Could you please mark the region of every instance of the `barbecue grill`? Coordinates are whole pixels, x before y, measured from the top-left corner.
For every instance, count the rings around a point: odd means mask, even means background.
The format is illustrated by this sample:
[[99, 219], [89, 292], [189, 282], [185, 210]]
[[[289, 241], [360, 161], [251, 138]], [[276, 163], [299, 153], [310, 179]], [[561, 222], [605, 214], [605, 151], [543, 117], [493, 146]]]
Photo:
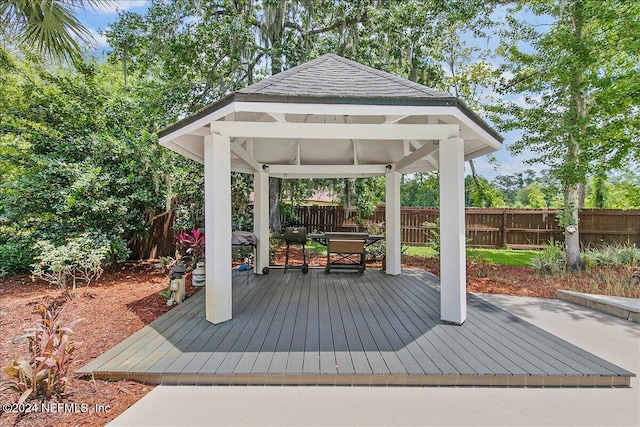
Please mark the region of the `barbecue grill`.
[[[286, 227], [283, 239], [286, 243], [285, 262], [284, 272], [286, 273], [287, 269], [301, 269], [304, 275], [308, 273], [309, 269], [306, 259], [306, 251], [305, 247], [307, 239], [306, 227]], [[303, 264], [298, 266], [293, 266], [289, 265], [289, 253], [291, 245], [302, 245], [303, 260]]]

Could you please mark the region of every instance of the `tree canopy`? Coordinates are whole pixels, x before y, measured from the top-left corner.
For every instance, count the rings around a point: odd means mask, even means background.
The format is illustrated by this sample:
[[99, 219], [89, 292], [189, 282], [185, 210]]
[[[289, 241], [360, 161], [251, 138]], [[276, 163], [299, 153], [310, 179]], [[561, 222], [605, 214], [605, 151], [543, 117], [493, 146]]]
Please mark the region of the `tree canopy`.
[[[144, 234], [153, 217], [174, 211], [176, 230], [202, 226], [202, 167], [157, 145], [156, 131], [237, 89], [326, 53], [334, 53], [458, 96], [474, 109], [490, 114], [503, 131], [518, 130], [522, 135], [509, 149], [514, 153], [533, 152], [532, 163], [542, 163], [544, 169], [501, 174], [490, 180], [474, 172], [466, 181], [466, 201], [469, 206], [559, 208], [561, 225], [578, 224], [578, 207], [640, 208], [638, 170], [640, 159], [639, 105], [640, 5], [612, 0], [526, 0], [521, 2], [414, 0], [399, 2], [379, 0], [238, 0], [153, 2], [145, 13], [121, 12], [104, 33], [112, 49], [103, 62], [82, 49], [91, 36], [74, 16], [74, 11], [86, 4], [99, 7], [109, 1], [43, 0], [15, 0], [0, 4], [0, 236], [0, 260], [29, 268], [34, 242], [40, 238], [61, 243], [80, 234], [95, 234], [107, 239], [116, 251], [136, 236]], [[381, 179], [294, 181], [271, 180], [272, 218], [280, 219], [280, 200], [296, 203], [315, 189], [330, 188], [363, 216], [385, 198]], [[438, 206], [438, 174], [415, 174], [402, 177], [401, 200], [407, 206]], [[251, 227], [251, 175], [233, 174], [233, 227]], [[483, 38], [487, 33], [501, 40], [497, 50], [470, 43], [470, 37]], [[531, 15], [543, 20], [544, 26], [533, 25]], [[570, 248], [578, 233], [567, 233]]]
[[[622, 2], [614, 0], [568, 0], [560, 2], [530, 0], [519, 4], [507, 18], [508, 24], [498, 51], [505, 59], [504, 68], [506, 79], [500, 90], [505, 94], [521, 94], [520, 100], [504, 102], [499, 110], [502, 114], [501, 127], [505, 130], [522, 129], [522, 137], [510, 147], [513, 154], [528, 150], [534, 153], [531, 163], [540, 162], [549, 167], [552, 176], [560, 181], [564, 191], [564, 201], [559, 221], [561, 226], [567, 228], [565, 235], [568, 268], [573, 271], [582, 267], [579, 248], [578, 210], [582, 203], [581, 191], [589, 176], [600, 168], [615, 169], [628, 165], [634, 156], [637, 160], [640, 149], [639, 106], [640, 81], [637, 77], [640, 46], [637, 35], [640, 30], [640, 5], [636, 2]], [[549, 25], [541, 30], [531, 23], [517, 18], [516, 12], [523, 10], [549, 20]]]

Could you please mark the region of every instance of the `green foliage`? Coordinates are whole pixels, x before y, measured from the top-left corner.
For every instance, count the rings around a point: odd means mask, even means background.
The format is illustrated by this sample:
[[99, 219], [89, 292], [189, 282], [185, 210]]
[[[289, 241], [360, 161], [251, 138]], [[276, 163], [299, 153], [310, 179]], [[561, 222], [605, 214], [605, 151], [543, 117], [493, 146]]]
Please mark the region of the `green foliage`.
[[407, 255], [428, 258], [439, 259], [439, 251], [436, 251], [430, 247], [425, 245], [426, 246], [406, 246], [404, 251]]
[[[604, 164], [610, 170], [622, 168], [632, 160], [640, 158], [640, 132], [639, 97], [632, 95], [640, 93], [637, 64], [640, 47], [638, 39], [628, 35], [640, 33], [640, 21], [634, 18], [640, 15], [640, 4], [636, 2], [622, 2], [615, 0], [573, 0], [564, 2], [532, 1], [518, 3], [514, 12], [524, 9], [550, 22], [541, 29], [528, 17], [526, 21], [517, 21], [515, 13], [509, 14], [498, 52], [505, 60], [504, 71], [507, 78], [499, 90], [504, 95], [519, 95], [518, 101], [508, 97], [496, 111], [501, 130], [522, 129], [522, 137], [509, 148], [513, 153], [518, 154], [526, 150], [533, 153], [532, 163], [542, 163], [550, 167], [551, 174], [560, 181], [564, 192], [563, 215], [562, 225], [577, 224], [577, 210], [580, 206], [580, 185], [585, 184], [588, 176], [598, 171]], [[566, 235], [567, 268], [573, 272], [582, 267], [579, 255], [579, 231]]]
[[270, 263], [273, 263], [276, 259], [277, 254], [277, 250], [281, 242], [281, 239], [276, 235], [270, 232], [269, 237], [269, 259]]
[[[367, 246], [367, 254], [371, 255], [374, 261], [381, 260], [386, 254], [386, 243], [383, 239]], [[386, 235], [385, 222], [374, 224], [367, 228], [366, 232], [370, 235]]]
[[[167, 256], [162, 256], [158, 258], [158, 263], [154, 264], [154, 268], [160, 269], [161, 273], [163, 274], [170, 271], [173, 266], [179, 261], [175, 259], [175, 258]], [[165, 297], [169, 298], [169, 295]]]
[[30, 398], [48, 399], [55, 395], [59, 397], [63, 394], [69, 379], [67, 375], [75, 347], [69, 337], [72, 332], [72, 328], [79, 320], [72, 321], [68, 326], [63, 326], [61, 316], [63, 310], [53, 312], [41, 306], [40, 311], [41, 319], [34, 328], [27, 330], [29, 360], [14, 360], [12, 364], [2, 368], [12, 380], [3, 387], [12, 390], [19, 394], [19, 404]]
[[465, 179], [465, 205], [475, 207], [504, 207], [506, 206], [501, 193], [490, 183], [484, 177], [478, 177], [475, 179], [471, 176], [467, 176]]
[[606, 196], [605, 207], [623, 209], [640, 208], [640, 167], [636, 166], [623, 171], [621, 174], [612, 176], [610, 180], [610, 185], [608, 189], [608, 198]]
[[370, 178], [342, 179], [341, 203], [346, 207], [356, 207], [356, 214], [354, 221], [358, 224], [364, 224], [364, 218], [371, 216], [374, 212], [378, 204], [384, 200], [385, 192], [385, 182], [383, 177], [374, 177]]
[[[494, 5], [481, 2], [448, 2], [436, 1], [372, 2], [368, 0], [341, 0], [329, 2], [289, 1], [236, 2], [226, 1], [204, 3], [192, 0], [176, 2], [154, 2], [144, 15], [127, 12], [121, 13], [117, 21], [109, 25], [105, 34], [113, 50], [109, 56], [110, 62], [121, 67], [124, 85], [128, 87], [130, 79], [141, 78], [149, 80], [154, 89], [150, 95], [156, 116], [162, 111], [175, 119], [191, 113], [235, 90], [329, 52], [408, 78], [416, 82], [445, 89], [442, 66], [444, 46], [453, 40], [459, 40], [459, 33], [469, 29], [480, 36], [480, 29], [488, 24], [488, 17]], [[345, 205], [357, 207], [359, 219], [366, 216], [382, 198], [379, 178], [356, 181], [353, 185], [358, 191], [345, 195]], [[283, 196], [298, 200], [309, 188], [304, 181], [296, 180], [283, 185]], [[245, 228], [252, 221], [244, 207], [233, 208], [234, 228]], [[181, 229], [201, 226], [198, 222], [183, 221], [199, 204], [186, 209], [180, 209], [178, 219]], [[485, 62], [469, 69], [470, 79], [475, 79], [486, 66]], [[270, 215], [272, 229], [276, 224], [278, 215]], [[272, 206], [281, 206], [277, 197], [272, 195]], [[246, 200], [249, 196], [236, 198], [234, 193], [234, 200]]]
[[[83, 283], [88, 287], [91, 281], [100, 277], [103, 271], [103, 263], [108, 259], [110, 251], [110, 244], [106, 238], [83, 235], [78, 237], [67, 239], [66, 244], [57, 246], [47, 241], [38, 241], [35, 245], [35, 249], [40, 253], [33, 258], [37, 261], [33, 266], [33, 276], [47, 281], [58, 286], [70, 296], [74, 295], [78, 283]], [[69, 280], [71, 283], [71, 292], [68, 291]]]
[[516, 203], [523, 207], [527, 208], [536, 209], [544, 209], [548, 208], [545, 196], [538, 182], [533, 182], [525, 187], [524, 187], [519, 190], [516, 196]]
[[[466, 255], [468, 259], [474, 259], [491, 264], [510, 266], [531, 266], [531, 260], [536, 256], [539, 255], [540, 251], [534, 250], [521, 250], [499, 249], [477, 248], [466, 248]], [[439, 253], [429, 246], [406, 246], [406, 252], [408, 255], [425, 257], [426, 258], [437, 258]]]
[[435, 222], [425, 222], [421, 224], [428, 229], [424, 232], [427, 234], [427, 242], [426, 246], [432, 250], [438, 256], [434, 256], [434, 258], [439, 258], [440, 252], [440, 218], [437, 218]]
[[587, 249], [582, 253], [588, 265], [605, 266], [635, 266], [640, 265], [640, 249], [635, 246], [635, 244], [628, 243], [624, 244], [602, 245]]
[[568, 276], [563, 288], [574, 291], [584, 293], [608, 295], [631, 298], [640, 298], [640, 288], [637, 276], [634, 276], [633, 271], [628, 268], [618, 268], [610, 266], [594, 266], [580, 277]]
[[439, 207], [439, 177], [438, 173], [417, 173], [412, 175], [403, 175], [401, 183], [401, 205], [406, 206]]
[[288, 203], [280, 203], [280, 212], [283, 218], [283, 227], [291, 226], [297, 224], [298, 220], [297, 211], [296, 206]]
[[2, 277], [15, 274], [28, 272], [32, 263], [36, 253], [31, 246], [23, 241], [9, 241], [0, 245], [0, 277]]
[[565, 272], [566, 266], [566, 258], [563, 245], [557, 242], [549, 245], [531, 260], [531, 266], [536, 273], [543, 276], [550, 275], [557, 275]]
[[98, 8], [108, 4], [110, 0], [88, 0], [84, 2], [52, 0], [14, 0], [9, 2], [4, 2], [0, 7], [0, 26], [16, 35], [21, 43], [30, 48], [34, 48], [41, 53], [57, 59], [75, 59], [82, 55], [81, 44], [91, 44], [93, 38], [89, 30], [84, 27], [74, 15], [74, 9], [83, 8], [87, 5]]
[[635, 209], [640, 208], [640, 172], [637, 165], [625, 169], [619, 173], [606, 173], [598, 174], [589, 181], [586, 190], [585, 207], [590, 208], [623, 209]]
[[382, 201], [385, 193], [385, 184], [384, 177], [374, 177], [370, 178], [355, 178], [353, 187], [354, 193], [352, 199], [356, 207], [357, 217], [361, 219], [371, 216], [380, 202]]
[[325, 255], [326, 257], [326, 246], [325, 246], [315, 241], [311, 240], [307, 242], [306, 248], [309, 254], [320, 255]]
[[3, 234], [15, 236], [12, 241], [26, 247], [38, 240], [47, 240], [57, 245], [78, 234], [95, 232], [109, 237], [113, 260], [123, 260], [128, 254], [126, 242], [145, 233], [148, 225], [158, 213], [172, 210], [177, 204], [187, 207], [182, 211], [201, 212], [189, 218], [202, 218], [202, 167], [189, 160], [173, 154], [156, 144], [155, 127], [168, 122], [156, 110], [154, 96], [145, 80], [132, 80], [129, 87], [123, 86], [114, 67], [108, 64], [99, 65], [89, 62], [78, 70], [62, 69], [50, 70], [37, 60], [16, 56], [13, 68], [0, 79], [0, 92], [7, 101], [0, 104], [3, 131], [0, 137], [0, 222]]

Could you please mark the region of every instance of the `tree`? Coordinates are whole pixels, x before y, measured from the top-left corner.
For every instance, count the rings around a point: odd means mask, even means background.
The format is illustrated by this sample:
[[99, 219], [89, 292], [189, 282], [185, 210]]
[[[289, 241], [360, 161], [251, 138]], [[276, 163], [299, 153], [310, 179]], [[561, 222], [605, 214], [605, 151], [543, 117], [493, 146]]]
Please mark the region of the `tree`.
[[98, 9], [110, 4], [112, 0], [12, 0], [1, 2], [0, 7], [0, 27], [4, 28], [17, 35], [21, 44], [26, 47], [31, 48], [35, 47], [39, 53], [58, 59], [74, 59], [81, 55], [81, 43], [89, 44], [94, 40], [90, 32], [78, 21], [73, 12], [74, 9], [83, 8], [87, 5]]
[[586, 191], [586, 197], [585, 206], [591, 208], [618, 209], [636, 209], [640, 208], [640, 176], [637, 164], [636, 166], [624, 169], [623, 171], [609, 174], [601, 173], [596, 174], [588, 183]]
[[439, 177], [438, 173], [418, 173], [410, 175], [403, 175], [401, 181], [401, 186], [400, 190], [401, 196], [401, 206], [408, 206], [433, 207], [439, 207]]
[[[469, 26], [492, 9], [492, 3], [459, 1], [443, 2], [439, 0], [394, 2], [363, 0], [337, 0], [333, 1], [283, 0], [201, 2], [193, 0], [176, 2], [154, 2], [145, 15], [125, 13], [105, 31], [107, 38], [114, 49], [110, 60], [120, 63], [125, 76], [136, 74], [153, 79], [162, 106], [176, 118], [189, 114], [229, 93], [265, 77], [282, 71], [325, 53], [332, 52], [427, 85], [436, 86], [442, 81], [441, 55], [438, 40], [449, 25]], [[279, 205], [282, 183], [281, 179], [270, 179], [270, 228], [279, 230]]]
[[50, 70], [36, 57], [23, 58], [11, 56], [11, 65], [0, 79], [0, 92], [7, 101], [0, 104], [0, 121], [2, 128], [0, 140], [0, 245], [31, 246], [38, 239], [48, 240], [55, 244], [62, 244], [69, 238], [88, 233], [109, 239], [113, 247], [125, 247], [126, 240], [145, 233], [145, 224], [161, 212], [171, 211], [175, 199], [188, 201], [192, 194], [186, 189], [201, 186], [201, 169], [193, 163], [158, 146], [155, 137], [155, 122], [163, 123], [163, 118], [153, 114], [154, 108], [147, 108], [152, 97], [146, 93], [146, 86], [137, 84], [124, 88], [116, 68], [109, 64], [84, 63], [77, 71], [66, 68]]
[[518, 191], [534, 182], [536, 178], [536, 173], [533, 169], [528, 169], [523, 172], [517, 172], [512, 175], [499, 175], [494, 178], [492, 182], [501, 193], [502, 193], [505, 200], [508, 205], [513, 206], [516, 202], [516, 198]]
[[[621, 167], [633, 156], [638, 156], [639, 144], [638, 96], [632, 95], [640, 93], [640, 82], [637, 78], [637, 59], [640, 52], [638, 38], [628, 36], [640, 33], [640, 5], [636, 2], [621, 2], [613, 0], [566, 0], [559, 2], [532, 0], [520, 4], [516, 10], [526, 7], [533, 13], [549, 20], [551, 24], [541, 32], [531, 24], [517, 21], [512, 13], [508, 18], [510, 27], [502, 41], [499, 51], [507, 61], [504, 68], [512, 75], [500, 89], [506, 94], [522, 94], [522, 103], [506, 102], [498, 111], [505, 115], [500, 127], [505, 130], [523, 129], [523, 137], [509, 148], [515, 155], [526, 149], [534, 153], [534, 162], [541, 162], [550, 167], [552, 173], [562, 184], [564, 195], [563, 206], [558, 215], [559, 224], [565, 229], [565, 242], [568, 271], [575, 271], [585, 267], [580, 257], [578, 216], [579, 186], [585, 183], [595, 164], [605, 159], [609, 169]], [[521, 48], [528, 43], [529, 50]]]
[[534, 209], [544, 209], [548, 208], [545, 196], [540, 185], [536, 182], [534, 182], [519, 190], [516, 199], [516, 206]]
[[483, 177], [469, 175], [465, 179], [465, 205], [475, 207], [505, 207], [506, 205], [500, 192], [500, 191], [493, 186]]

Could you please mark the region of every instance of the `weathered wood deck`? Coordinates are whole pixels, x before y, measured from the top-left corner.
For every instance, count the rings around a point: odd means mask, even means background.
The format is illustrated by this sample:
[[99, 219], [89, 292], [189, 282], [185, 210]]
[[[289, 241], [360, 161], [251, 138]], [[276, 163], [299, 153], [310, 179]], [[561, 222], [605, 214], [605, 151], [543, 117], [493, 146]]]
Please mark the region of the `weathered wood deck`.
[[183, 384], [307, 384], [546, 386], [628, 386], [633, 374], [583, 350], [473, 296], [468, 295], [468, 320], [461, 326], [443, 324], [439, 319], [438, 278], [420, 270], [405, 270], [401, 276], [388, 276], [379, 271], [368, 270], [362, 275], [346, 272], [327, 273], [313, 268], [307, 276], [298, 271], [273, 270], [268, 276], [234, 273], [233, 320], [215, 326], [204, 319], [204, 291], [200, 292], [77, 371], [76, 375], [89, 375], [104, 379], [130, 379], [152, 383]]

